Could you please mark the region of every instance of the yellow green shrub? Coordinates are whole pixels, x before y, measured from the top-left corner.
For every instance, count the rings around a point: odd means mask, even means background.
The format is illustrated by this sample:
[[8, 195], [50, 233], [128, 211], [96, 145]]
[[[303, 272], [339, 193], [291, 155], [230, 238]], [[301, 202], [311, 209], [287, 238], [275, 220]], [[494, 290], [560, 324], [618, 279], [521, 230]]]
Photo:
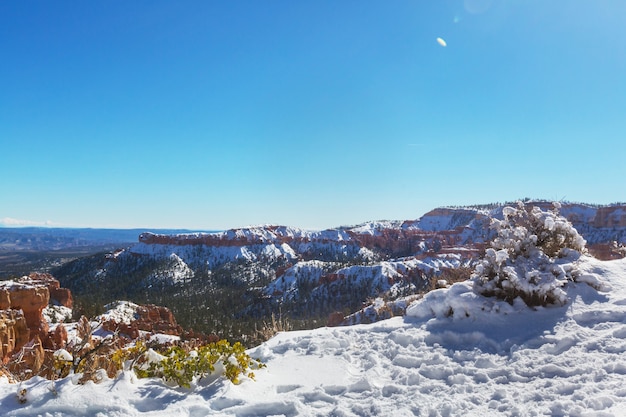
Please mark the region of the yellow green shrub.
[[[189, 387], [194, 378], [201, 379], [218, 371], [232, 382], [238, 384], [242, 375], [254, 379], [254, 370], [266, 366], [261, 361], [250, 357], [246, 352], [242, 344], [238, 342], [232, 345], [226, 339], [215, 342], [200, 346], [192, 349], [186, 346], [172, 346], [161, 352], [150, 349], [146, 351], [143, 345], [144, 352], [140, 360], [135, 361], [133, 369], [138, 377], [159, 377], [170, 383], [185, 387]], [[119, 360], [123, 360], [124, 354], [120, 354]]]

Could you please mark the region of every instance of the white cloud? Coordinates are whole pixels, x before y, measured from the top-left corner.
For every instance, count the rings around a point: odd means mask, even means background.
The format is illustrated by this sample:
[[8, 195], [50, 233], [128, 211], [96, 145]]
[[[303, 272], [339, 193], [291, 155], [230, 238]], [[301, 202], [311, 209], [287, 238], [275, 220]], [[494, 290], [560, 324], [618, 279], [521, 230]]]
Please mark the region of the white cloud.
[[0, 225], [7, 227], [35, 226], [53, 226], [54, 224], [52, 221], [48, 220], [44, 222], [18, 219], [8, 217], [0, 218]]

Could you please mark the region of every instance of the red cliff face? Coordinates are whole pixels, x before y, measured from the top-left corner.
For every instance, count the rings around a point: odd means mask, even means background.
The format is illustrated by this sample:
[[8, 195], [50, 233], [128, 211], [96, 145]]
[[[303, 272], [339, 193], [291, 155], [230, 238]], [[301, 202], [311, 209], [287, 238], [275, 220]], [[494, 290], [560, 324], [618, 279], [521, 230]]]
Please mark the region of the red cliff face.
[[591, 255], [601, 260], [608, 260], [621, 259], [626, 257], [626, 247], [622, 245], [617, 244], [617, 242], [610, 243], [603, 243], [591, 245], [588, 245], [588, 249]]
[[8, 289], [6, 288], [0, 288], [0, 310], [4, 310], [9, 309], [11, 305], [10, 298], [10, 293]]
[[452, 247], [461, 243], [463, 227], [459, 227], [455, 229], [434, 232], [411, 228], [400, 227], [380, 229], [374, 234], [368, 233], [362, 233], [348, 229], [342, 231], [342, 238], [331, 238], [334, 233], [324, 234], [306, 233], [291, 235], [278, 234], [275, 226], [269, 226], [255, 230], [257, 234], [249, 234], [244, 230], [235, 230], [220, 234], [161, 235], [146, 233], [140, 234], [139, 242], [150, 245], [171, 245], [175, 246], [194, 245], [202, 245], [214, 247], [241, 247], [250, 245], [267, 244], [281, 245], [286, 243], [295, 247], [301, 244], [316, 243], [322, 244], [333, 243], [344, 245], [352, 245], [386, 253], [392, 256], [406, 256], [420, 251], [444, 247]]
[[137, 314], [138, 314], [137, 325], [140, 330], [148, 331], [154, 333], [160, 333], [172, 335], [180, 335], [182, 332], [182, 328], [178, 325], [172, 312], [167, 307], [152, 305], [143, 305], [138, 307]]
[[607, 228], [614, 227], [626, 227], [626, 206], [611, 206], [609, 207], [602, 207], [598, 208], [594, 221], [594, 227], [603, 227]]
[[141, 243], [151, 244], [174, 245], [197, 245], [218, 246], [222, 247], [231, 246], [241, 246], [267, 243], [271, 241], [258, 236], [252, 235], [231, 236], [224, 234], [201, 234], [179, 235], [162, 235], [150, 233], [143, 233], [138, 237]]

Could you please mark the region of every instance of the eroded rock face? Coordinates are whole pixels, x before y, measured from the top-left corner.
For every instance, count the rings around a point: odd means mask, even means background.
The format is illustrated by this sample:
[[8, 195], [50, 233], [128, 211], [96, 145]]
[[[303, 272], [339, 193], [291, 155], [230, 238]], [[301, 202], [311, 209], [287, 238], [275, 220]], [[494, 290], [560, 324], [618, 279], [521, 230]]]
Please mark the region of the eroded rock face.
[[70, 290], [65, 288], [61, 288], [59, 281], [54, 278], [51, 274], [45, 273], [31, 273], [29, 276], [20, 278], [17, 282], [29, 285], [38, 286], [44, 286], [48, 288], [50, 300], [51, 303], [63, 306], [69, 308], [73, 308], [73, 298]]
[[594, 227], [626, 227], [626, 206], [611, 206], [609, 207], [602, 207], [598, 208], [596, 215], [594, 219]]
[[139, 316], [137, 323], [140, 330], [148, 331], [156, 333], [160, 333], [172, 335], [180, 335], [182, 332], [182, 328], [178, 325], [172, 312], [167, 307], [152, 305], [143, 305], [138, 308], [137, 312]]
[[4, 310], [9, 309], [11, 305], [10, 298], [10, 293], [8, 289], [6, 288], [0, 288], [0, 310]]
[[103, 329], [112, 332], [118, 332], [132, 339], [139, 337], [141, 331], [179, 336], [183, 333], [181, 326], [177, 324], [176, 320], [172, 312], [167, 307], [152, 305], [140, 305], [136, 307], [134, 316], [130, 322], [124, 322], [112, 318], [105, 321], [102, 324]]
[[345, 318], [343, 313], [339, 312], [334, 312], [329, 315], [327, 323], [328, 328], [329, 327], [335, 327], [340, 325], [344, 322]]
[[9, 370], [15, 375], [19, 375], [21, 379], [26, 379], [38, 373], [43, 365], [45, 354], [41, 339], [37, 335], [22, 347], [24, 348], [19, 361], [12, 360], [9, 364]]
[[60, 288], [60, 283], [49, 274], [34, 273], [26, 277], [23, 277], [15, 281], [4, 281], [0, 283], [0, 358], [3, 362], [7, 362], [11, 355], [15, 353], [32, 341], [36, 341], [33, 346], [38, 350], [42, 346], [47, 348], [65, 344], [67, 340], [67, 333], [63, 328], [53, 335], [49, 334], [49, 325], [43, 314], [43, 309], [49, 305], [51, 298], [49, 294], [53, 293], [58, 304], [68, 307], [72, 307], [72, 298], [69, 289]]
[[9, 309], [7, 310], [0, 311], [0, 359], [2, 363], [6, 364], [11, 355], [23, 347], [30, 340], [30, 331], [26, 323], [26, 320], [22, 312], [22, 311]]
[[626, 257], [626, 246], [619, 244], [616, 242], [607, 243], [590, 245], [588, 247], [589, 253], [598, 259], [603, 260], [608, 260], [621, 259]]
[[39, 335], [44, 338], [47, 338], [48, 328], [48, 323], [44, 318], [42, 312], [49, 302], [49, 292], [47, 287], [31, 285], [12, 281], [1, 282], [3, 288], [9, 291], [10, 309], [15, 310], [22, 310], [28, 328], [32, 336]]

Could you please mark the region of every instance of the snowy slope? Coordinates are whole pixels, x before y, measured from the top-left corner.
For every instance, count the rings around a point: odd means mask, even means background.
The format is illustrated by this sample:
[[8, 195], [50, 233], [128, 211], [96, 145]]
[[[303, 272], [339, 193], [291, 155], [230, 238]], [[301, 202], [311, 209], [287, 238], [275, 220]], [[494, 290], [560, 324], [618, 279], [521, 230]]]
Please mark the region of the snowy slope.
[[[258, 371], [256, 381], [245, 380], [238, 386], [220, 379], [201, 381], [190, 389], [172, 388], [157, 380], [138, 380], [129, 372], [98, 384], [76, 385], [72, 377], [53, 382], [36, 378], [17, 386], [0, 379], [0, 414], [8, 416], [211, 416], [480, 416], [493, 415], [516, 416], [541, 415], [566, 416], [626, 416], [626, 260], [601, 262], [591, 258], [582, 258], [580, 268], [586, 281], [601, 281], [603, 289], [600, 293], [585, 283], [569, 284], [566, 289], [569, 301], [565, 306], [531, 309], [522, 304], [511, 305], [478, 296], [464, 282], [433, 292], [410, 306], [408, 311], [412, 316], [395, 318], [368, 325], [282, 333], [248, 353], [266, 362], [268, 368]], [[16, 391], [26, 388], [26, 404], [17, 402]], [[454, 314], [447, 314], [442, 306], [454, 306]]]

